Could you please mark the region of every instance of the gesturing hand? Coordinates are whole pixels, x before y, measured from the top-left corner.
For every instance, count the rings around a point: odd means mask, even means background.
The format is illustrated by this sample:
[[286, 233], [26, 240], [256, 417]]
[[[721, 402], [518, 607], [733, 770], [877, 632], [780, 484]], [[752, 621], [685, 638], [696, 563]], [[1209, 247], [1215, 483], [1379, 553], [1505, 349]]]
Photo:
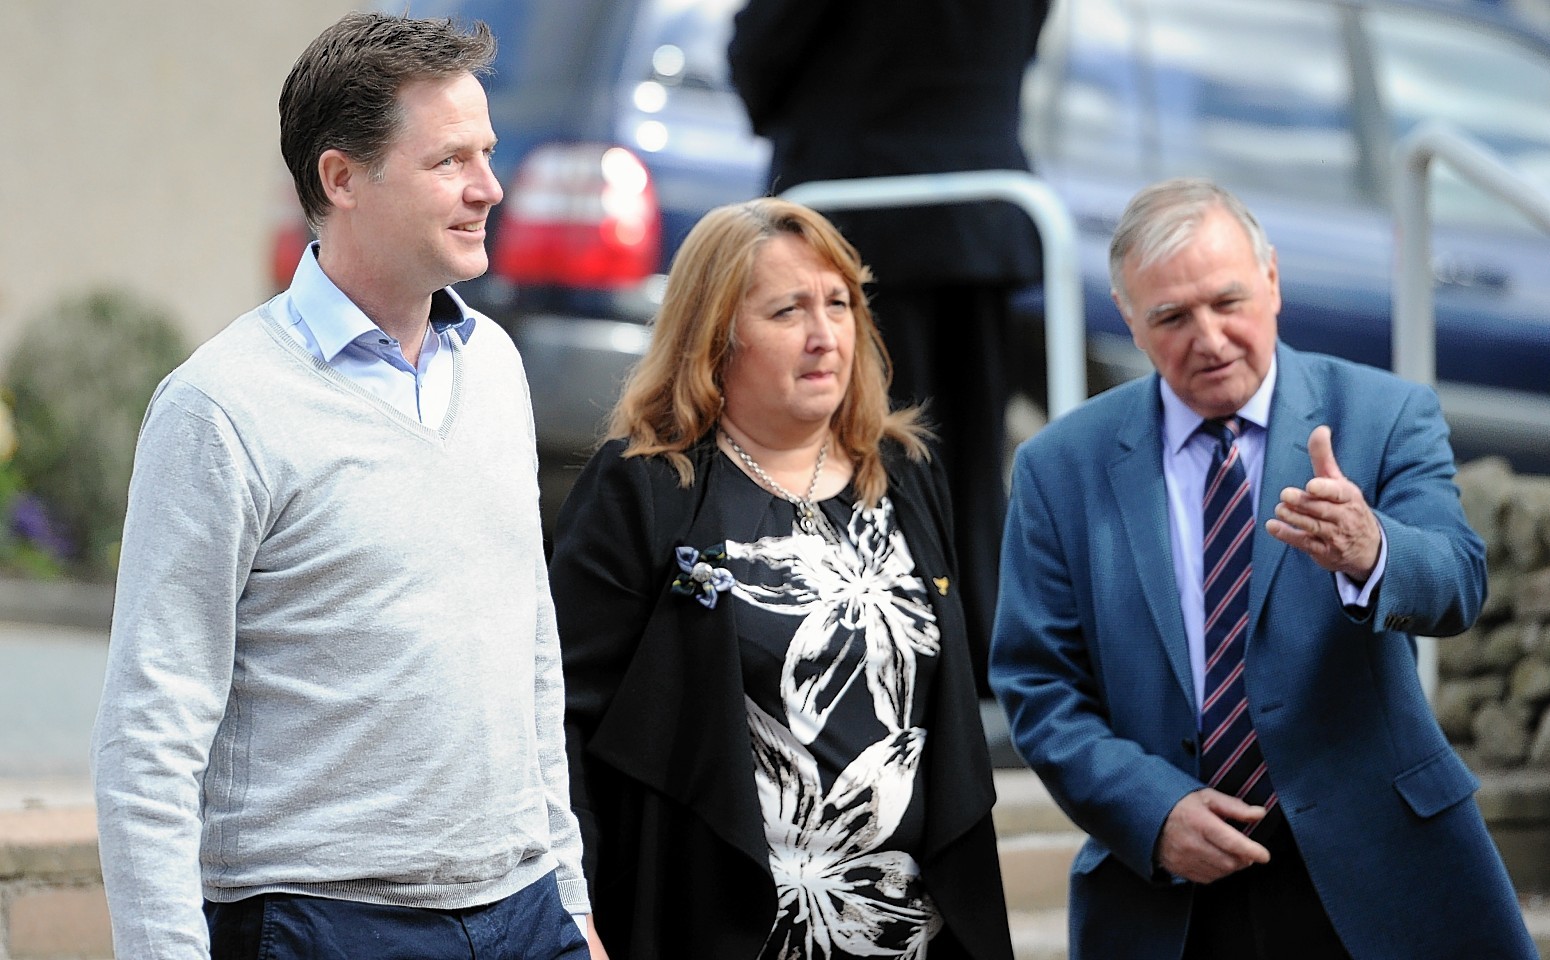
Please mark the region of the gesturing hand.
[[1266, 521], [1266, 529], [1272, 536], [1306, 553], [1321, 567], [1332, 572], [1342, 572], [1358, 583], [1365, 582], [1377, 564], [1381, 543], [1381, 534], [1378, 522], [1358, 487], [1343, 475], [1333, 453], [1330, 427], [1322, 425], [1315, 428], [1309, 437], [1309, 454], [1315, 477], [1302, 489], [1291, 487], [1283, 489], [1273, 518]]
[[1260, 821], [1267, 813], [1263, 807], [1250, 805], [1235, 797], [1209, 788], [1205, 788], [1186, 795], [1174, 806], [1165, 822], [1158, 845], [1158, 864], [1173, 875], [1198, 883], [1210, 883], [1255, 863], [1266, 863], [1271, 858], [1268, 849], [1248, 837], [1228, 821], [1251, 823]]

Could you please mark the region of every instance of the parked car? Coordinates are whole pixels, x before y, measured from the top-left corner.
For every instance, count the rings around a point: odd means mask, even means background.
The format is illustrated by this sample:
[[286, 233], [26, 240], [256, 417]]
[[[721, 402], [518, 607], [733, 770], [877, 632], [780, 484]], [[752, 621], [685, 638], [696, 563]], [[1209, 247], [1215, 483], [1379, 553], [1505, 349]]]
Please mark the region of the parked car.
[[[1422, 118], [1450, 119], [1550, 189], [1550, 41], [1481, 9], [1405, 0], [1060, 0], [1025, 86], [1024, 136], [1040, 170], [1070, 207], [1078, 225], [1093, 391], [1146, 371], [1108, 294], [1106, 247], [1121, 208], [1139, 186], [1166, 175], [1208, 174], [1241, 194], [1262, 219], [1279, 255], [1283, 288], [1282, 336], [1290, 343], [1388, 367], [1394, 232], [1388, 204], [1392, 143]], [[500, 38], [500, 55], [488, 90], [507, 192], [490, 236], [491, 271], [461, 288], [471, 302], [507, 328], [525, 357], [533, 391], [549, 512], [592, 446], [623, 376], [642, 351], [670, 258], [689, 227], [707, 208], [762, 193], [769, 146], [753, 136], [727, 76], [724, 54], [738, 0], [410, 0], [411, 14], [486, 19]], [[1433, 176], [1440, 389], [1461, 457], [1506, 452], [1520, 469], [1550, 472], [1550, 238], [1444, 170]], [[1042, 397], [1041, 293], [1035, 288], [1021, 298], [1027, 391]], [[287, 282], [302, 238], [294, 233], [275, 260], [277, 283]]]
[[[1149, 181], [1172, 175], [1205, 174], [1235, 190], [1258, 215], [1278, 253], [1283, 299], [1279, 333], [1292, 345], [1389, 367], [1395, 232], [1390, 206], [1394, 143], [1423, 119], [1443, 119], [1483, 143], [1550, 194], [1550, 42], [1478, 5], [1366, 0], [1083, 0], [1059, 4], [1025, 88], [1024, 143], [1078, 222], [1090, 352], [1103, 383], [1113, 383], [1149, 369], [1108, 298], [1107, 243], [1127, 196]], [[1432, 175], [1433, 242], [1439, 390], [1460, 458], [1506, 453], [1520, 469], [1550, 473], [1550, 238], [1517, 213], [1435, 163]], [[1031, 313], [1038, 309], [1037, 293], [1023, 301]]]

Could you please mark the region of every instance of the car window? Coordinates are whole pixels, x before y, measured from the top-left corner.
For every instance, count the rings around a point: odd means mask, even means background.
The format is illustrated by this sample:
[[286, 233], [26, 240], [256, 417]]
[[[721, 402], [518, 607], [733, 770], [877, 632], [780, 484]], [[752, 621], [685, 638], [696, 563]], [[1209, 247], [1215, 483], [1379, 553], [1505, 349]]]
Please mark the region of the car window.
[[[1488, 27], [1419, 11], [1373, 11], [1367, 19], [1380, 90], [1387, 108], [1394, 137], [1400, 137], [1425, 118], [1446, 120], [1500, 155], [1507, 162], [1550, 194], [1550, 59], [1542, 50]], [[1433, 215], [1440, 223], [1535, 228], [1522, 215], [1454, 174], [1445, 162], [1433, 165]]]
[[1331, 5], [1235, 0], [1169, 0], [1145, 4], [1145, 55], [1149, 57], [1157, 115], [1159, 176], [1206, 174], [1238, 189], [1265, 188], [1310, 199], [1349, 201], [1361, 199], [1360, 150], [1354, 123], [1351, 77], [1340, 12]]

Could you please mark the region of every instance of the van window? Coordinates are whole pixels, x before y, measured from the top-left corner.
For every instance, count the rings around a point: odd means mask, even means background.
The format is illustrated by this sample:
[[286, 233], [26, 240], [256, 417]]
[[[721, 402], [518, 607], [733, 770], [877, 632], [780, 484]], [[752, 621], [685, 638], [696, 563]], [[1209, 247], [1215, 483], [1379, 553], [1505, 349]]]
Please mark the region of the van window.
[[[1550, 195], [1550, 54], [1517, 38], [1484, 26], [1418, 11], [1373, 11], [1368, 20], [1380, 88], [1396, 140], [1425, 118], [1444, 120], [1480, 142]], [[1517, 211], [1458, 177], [1443, 161], [1432, 166], [1433, 217], [1440, 223], [1537, 229]]]
[[1072, 171], [1138, 184], [1170, 176], [1208, 176], [1236, 190], [1266, 189], [1307, 198], [1369, 204], [1359, 175], [1360, 145], [1354, 126], [1351, 74], [1341, 13], [1331, 5], [1239, 0], [1069, 0], [1058, 5], [1024, 89], [1025, 143], [1035, 160]]
[[1130, 15], [1113, 0], [1084, 0], [1058, 3], [1042, 37], [1039, 55], [1026, 76], [1022, 98], [1024, 115], [1022, 127], [1025, 148], [1036, 163], [1046, 163], [1078, 172], [1112, 176], [1122, 181], [1144, 181], [1148, 176], [1142, 142], [1143, 114], [1134, 27]]
[[731, 91], [726, 51], [731, 36], [733, 16], [746, 0], [653, 0], [643, 5], [641, 24], [637, 36], [650, 47], [649, 57], [639, 58], [650, 64], [650, 79], [677, 86]]

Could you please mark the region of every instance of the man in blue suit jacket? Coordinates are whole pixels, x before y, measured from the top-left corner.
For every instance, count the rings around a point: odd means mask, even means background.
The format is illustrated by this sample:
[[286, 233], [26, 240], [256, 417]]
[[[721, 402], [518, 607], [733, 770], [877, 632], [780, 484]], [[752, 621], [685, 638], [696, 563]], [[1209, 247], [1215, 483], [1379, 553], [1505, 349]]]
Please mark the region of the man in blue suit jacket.
[[[1138, 958], [1534, 958], [1513, 890], [1472, 797], [1478, 782], [1446, 743], [1418, 683], [1412, 634], [1453, 635], [1471, 626], [1485, 595], [1484, 549], [1461, 513], [1446, 428], [1433, 392], [1373, 369], [1290, 349], [1276, 340], [1280, 300], [1275, 255], [1257, 222], [1236, 198], [1206, 180], [1175, 180], [1151, 186], [1132, 199], [1110, 247], [1114, 295], [1134, 338], [1160, 374], [1112, 390], [1050, 425], [1018, 450], [1003, 549], [1001, 586], [990, 672], [1018, 748], [1070, 817], [1091, 836], [1071, 868], [1070, 919], [1072, 960]], [[1202, 581], [1203, 493], [1219, 445], [1232, 442], [1252, 492], [1242, 662], [1229, 699], [1246, 705], [1244, 749], [1260, 751], [1265, 794], [1213, 790], [1200, 755], [1216, 748], [1201, 731], [1199, 703], [1210, 703]], [[1232, 417], [1238, 434], [1220, 441], [1205, 421]]]

